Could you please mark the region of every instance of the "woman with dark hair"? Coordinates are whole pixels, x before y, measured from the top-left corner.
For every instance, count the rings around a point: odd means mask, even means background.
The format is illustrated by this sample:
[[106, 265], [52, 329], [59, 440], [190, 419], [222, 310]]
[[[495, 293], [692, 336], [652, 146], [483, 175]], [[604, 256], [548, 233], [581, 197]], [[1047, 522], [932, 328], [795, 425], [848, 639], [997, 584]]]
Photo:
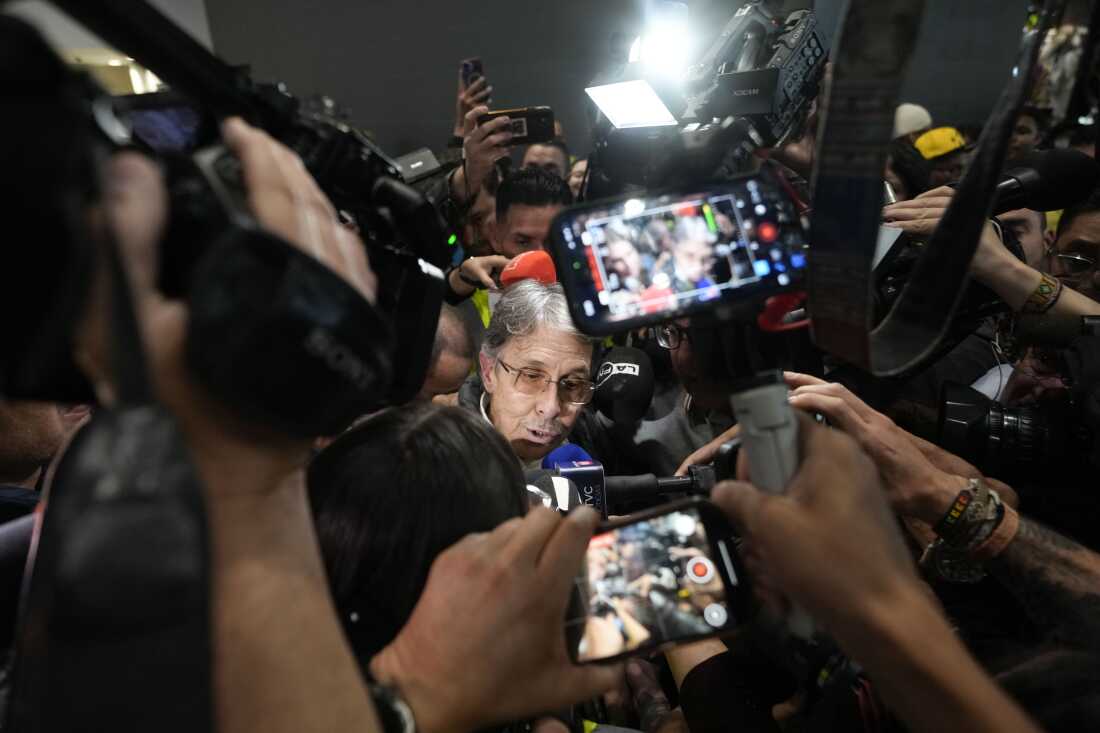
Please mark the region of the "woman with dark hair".
[[373, 656], [394, 639], [411, 614], [425, 586], [432, 562], [440, 553], [469, 533], [489, 531], [510, 518], [523, 516], [529, 508], [524, 477], [508, 444], [488, 423], [469, 411], [424, 403], [404, 406], [377, 413], [336, 440], [315, 458], [308, 470], [308, 489], [321, 549], [334, 599], [352, 648], [364, 670]]
[[[308, 470], [308, 488], [315, 524], [333, 598], [354, 654], [365, 672], [372, 658], [395, 638], [410, 616], [425, 586], [432, 563], [445, 550], [471, 532], [488, 532], [507, 520], [525, 515], [531, 506], [524, 476], [508, 442], [485, 420], [472, 411], [426, 403], [415, 403], [377, 413], [335, 440], [314, 459]], [[560, 717], [546, 717], [532, 723], [517, 723], [492, 729], [497, 732], [528, 731], [535, 733], [568, 733], [569, 710]]]

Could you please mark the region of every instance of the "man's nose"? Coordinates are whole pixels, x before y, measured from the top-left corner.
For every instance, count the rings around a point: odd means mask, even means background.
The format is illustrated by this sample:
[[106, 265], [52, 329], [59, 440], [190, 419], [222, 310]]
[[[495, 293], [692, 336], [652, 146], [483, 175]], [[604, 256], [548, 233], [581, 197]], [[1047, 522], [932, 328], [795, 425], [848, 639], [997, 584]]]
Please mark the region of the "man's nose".
[[535, 407], [538, 414], [543, 417], [550, 418], [556, 417], [561, 412], [561, 407], [558, 395], [558, 387], [556, 382], [546, 384], [544, 388], [539, 394], [537, 398]]

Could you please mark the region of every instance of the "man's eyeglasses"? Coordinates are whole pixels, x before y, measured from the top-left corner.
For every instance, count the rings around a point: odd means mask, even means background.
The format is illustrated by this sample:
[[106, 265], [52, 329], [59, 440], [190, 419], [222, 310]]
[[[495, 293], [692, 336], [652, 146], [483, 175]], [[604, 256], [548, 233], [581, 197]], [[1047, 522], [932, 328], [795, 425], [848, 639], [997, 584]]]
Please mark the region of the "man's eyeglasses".
[[556, 385], [557, 395], [560, 402], [575, 405], [584, 405], [591, 401], [596, 387], [592, 381], [576, 377], [564, 377], [558, 380], [553, 380], [540, 371], [524, 367], [518, 368], [510, 366], [498, 358], [497, 363], [508, 373], [514, 374], [514, 385], [518, 392], [528, 395], [536, 395], [541, 393], [547, 383]]
[[1093, 259], [1076, 254], [1056, 252], [1049, 248], [1048, 253], [1051, 259], [1051, 269], [1057, 269], [1059, 273], [1063, 274], [1068, 277], [1077, 277], [1085, 275], [1097, 268], [1097, 263]]
[[658, 345], [669, 350], [674, 350], [678, 348], [682, 342], [689, 339], [687, 330], [680, 327], [674, 324], [666, 324], [654, 328]]

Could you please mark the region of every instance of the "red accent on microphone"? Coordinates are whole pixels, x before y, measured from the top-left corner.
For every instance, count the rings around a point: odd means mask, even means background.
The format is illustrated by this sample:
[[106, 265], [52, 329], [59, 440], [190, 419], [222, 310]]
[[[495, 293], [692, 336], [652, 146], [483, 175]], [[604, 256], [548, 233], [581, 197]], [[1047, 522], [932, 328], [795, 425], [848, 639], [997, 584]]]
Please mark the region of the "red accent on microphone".
[[549, 285], [558, 281], [553, 261], [547, 252], [539, 250], [522, 253], [511, 260], [501, 273], [500, 280], [503, 287], [524, 279], [534, 279], [544, 284]]

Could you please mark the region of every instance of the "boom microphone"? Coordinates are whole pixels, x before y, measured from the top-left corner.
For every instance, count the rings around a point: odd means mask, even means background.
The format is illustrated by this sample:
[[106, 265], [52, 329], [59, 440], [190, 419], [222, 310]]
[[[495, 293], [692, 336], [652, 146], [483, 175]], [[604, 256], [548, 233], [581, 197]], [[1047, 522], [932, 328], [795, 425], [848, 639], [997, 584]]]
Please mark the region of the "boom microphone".
[[1093, 158], [1082, 152], [1070, 149], [1057, 149], [1028, 154], [1007, 163], [1004, 178], [996, 187], [993, 214], [998, 214], [1017, 209], [1029, 209], [1037, 211], [1048, 211], [1062, 209], [1079, 203], [1087, 198], [1100, 182], [1100, 166]]

